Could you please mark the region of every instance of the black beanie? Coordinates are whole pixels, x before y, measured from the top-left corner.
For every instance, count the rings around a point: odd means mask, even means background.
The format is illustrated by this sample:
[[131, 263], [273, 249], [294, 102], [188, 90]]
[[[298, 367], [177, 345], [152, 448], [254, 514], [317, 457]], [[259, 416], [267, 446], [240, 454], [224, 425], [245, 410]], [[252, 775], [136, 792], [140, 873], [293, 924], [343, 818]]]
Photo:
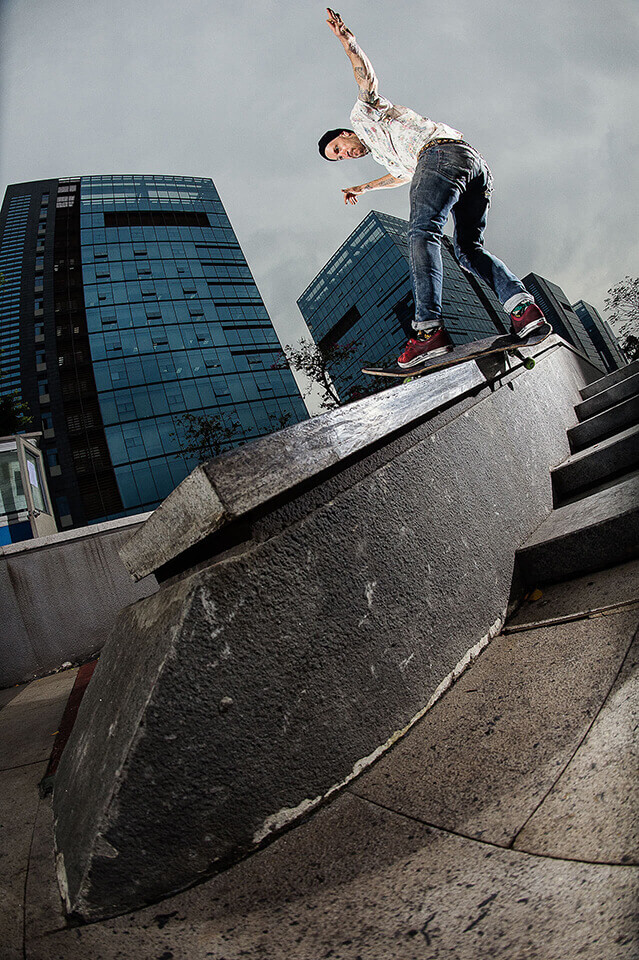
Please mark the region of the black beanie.
[[324, 159], [334, 162], [338, 158], [332, 158], [326, 157], [325, 152], [326, 147], [331, 141], [345, 132], [354, 132], [343, 128], [338, 128], [326, 132], [318, 142], [319, 152]]

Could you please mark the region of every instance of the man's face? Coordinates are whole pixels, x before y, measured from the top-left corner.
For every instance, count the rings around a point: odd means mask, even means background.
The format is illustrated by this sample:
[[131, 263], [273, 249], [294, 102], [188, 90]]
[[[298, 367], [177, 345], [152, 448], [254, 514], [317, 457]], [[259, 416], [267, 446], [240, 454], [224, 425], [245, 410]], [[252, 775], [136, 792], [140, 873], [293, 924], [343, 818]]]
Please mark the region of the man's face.
[[349, 132], [344, 132], [329, 142], [325, 148], [325, 156], [331, 160], [355, 159], [365, 156], [369, 151], [367, 146], [359, 139], [355, 133]]

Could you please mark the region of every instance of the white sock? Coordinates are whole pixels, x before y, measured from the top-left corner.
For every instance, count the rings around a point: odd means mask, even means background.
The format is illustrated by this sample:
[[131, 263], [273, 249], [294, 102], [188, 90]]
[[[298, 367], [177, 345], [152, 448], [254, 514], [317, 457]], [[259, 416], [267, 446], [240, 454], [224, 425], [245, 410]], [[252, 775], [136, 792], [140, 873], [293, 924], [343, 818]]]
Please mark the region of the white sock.
[[524, 303], [535, 303], [534, 299], [532, 295], [528, 293], [519, 293], [508, 299], [503, 305], [505, 312], [509, 314], [518, 306]]

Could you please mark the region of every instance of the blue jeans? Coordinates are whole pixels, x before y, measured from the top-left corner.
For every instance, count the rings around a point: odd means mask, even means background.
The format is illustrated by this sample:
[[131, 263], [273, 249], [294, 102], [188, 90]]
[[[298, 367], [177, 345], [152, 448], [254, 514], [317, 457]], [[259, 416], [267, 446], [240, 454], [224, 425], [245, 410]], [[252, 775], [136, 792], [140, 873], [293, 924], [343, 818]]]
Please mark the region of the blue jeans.
[[471, 272], [491, 287], [502, 305], [513, 296], [528, 293], [521, 281], [499, 260], [484, 249], [483, 240], [492, 187], [492, 175], [484, 160], [473, 148], [463, 144], [447, 142], [429, 147], [419, 157], [410, 190], [409, 259], [415, 306], [415, 319], [413, 325], [416, 330], [425, 330], [441, 325], [443, 269], [442, 265], [441, 242], [444, 226], [451, 212], [454, 220], [454, 243], [456, 256], [462, 268]]

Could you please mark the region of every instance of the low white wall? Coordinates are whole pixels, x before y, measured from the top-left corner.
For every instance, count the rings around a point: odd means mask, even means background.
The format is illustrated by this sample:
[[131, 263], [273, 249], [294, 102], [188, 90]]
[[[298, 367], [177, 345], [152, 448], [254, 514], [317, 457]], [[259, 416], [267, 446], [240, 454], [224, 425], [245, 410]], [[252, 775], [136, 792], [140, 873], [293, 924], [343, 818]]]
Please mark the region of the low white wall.
[[118, 550], [131, 534], [150, 514], [141, 515], [103, 523], [0, 548], [0, 689], [55, 671], [65, 662], [81, 661], [99, 650], [107, 639], [115, 618], [123, 607], [157, 590], [157, 580], [151, 575], [136, 584], [123, 566]]

